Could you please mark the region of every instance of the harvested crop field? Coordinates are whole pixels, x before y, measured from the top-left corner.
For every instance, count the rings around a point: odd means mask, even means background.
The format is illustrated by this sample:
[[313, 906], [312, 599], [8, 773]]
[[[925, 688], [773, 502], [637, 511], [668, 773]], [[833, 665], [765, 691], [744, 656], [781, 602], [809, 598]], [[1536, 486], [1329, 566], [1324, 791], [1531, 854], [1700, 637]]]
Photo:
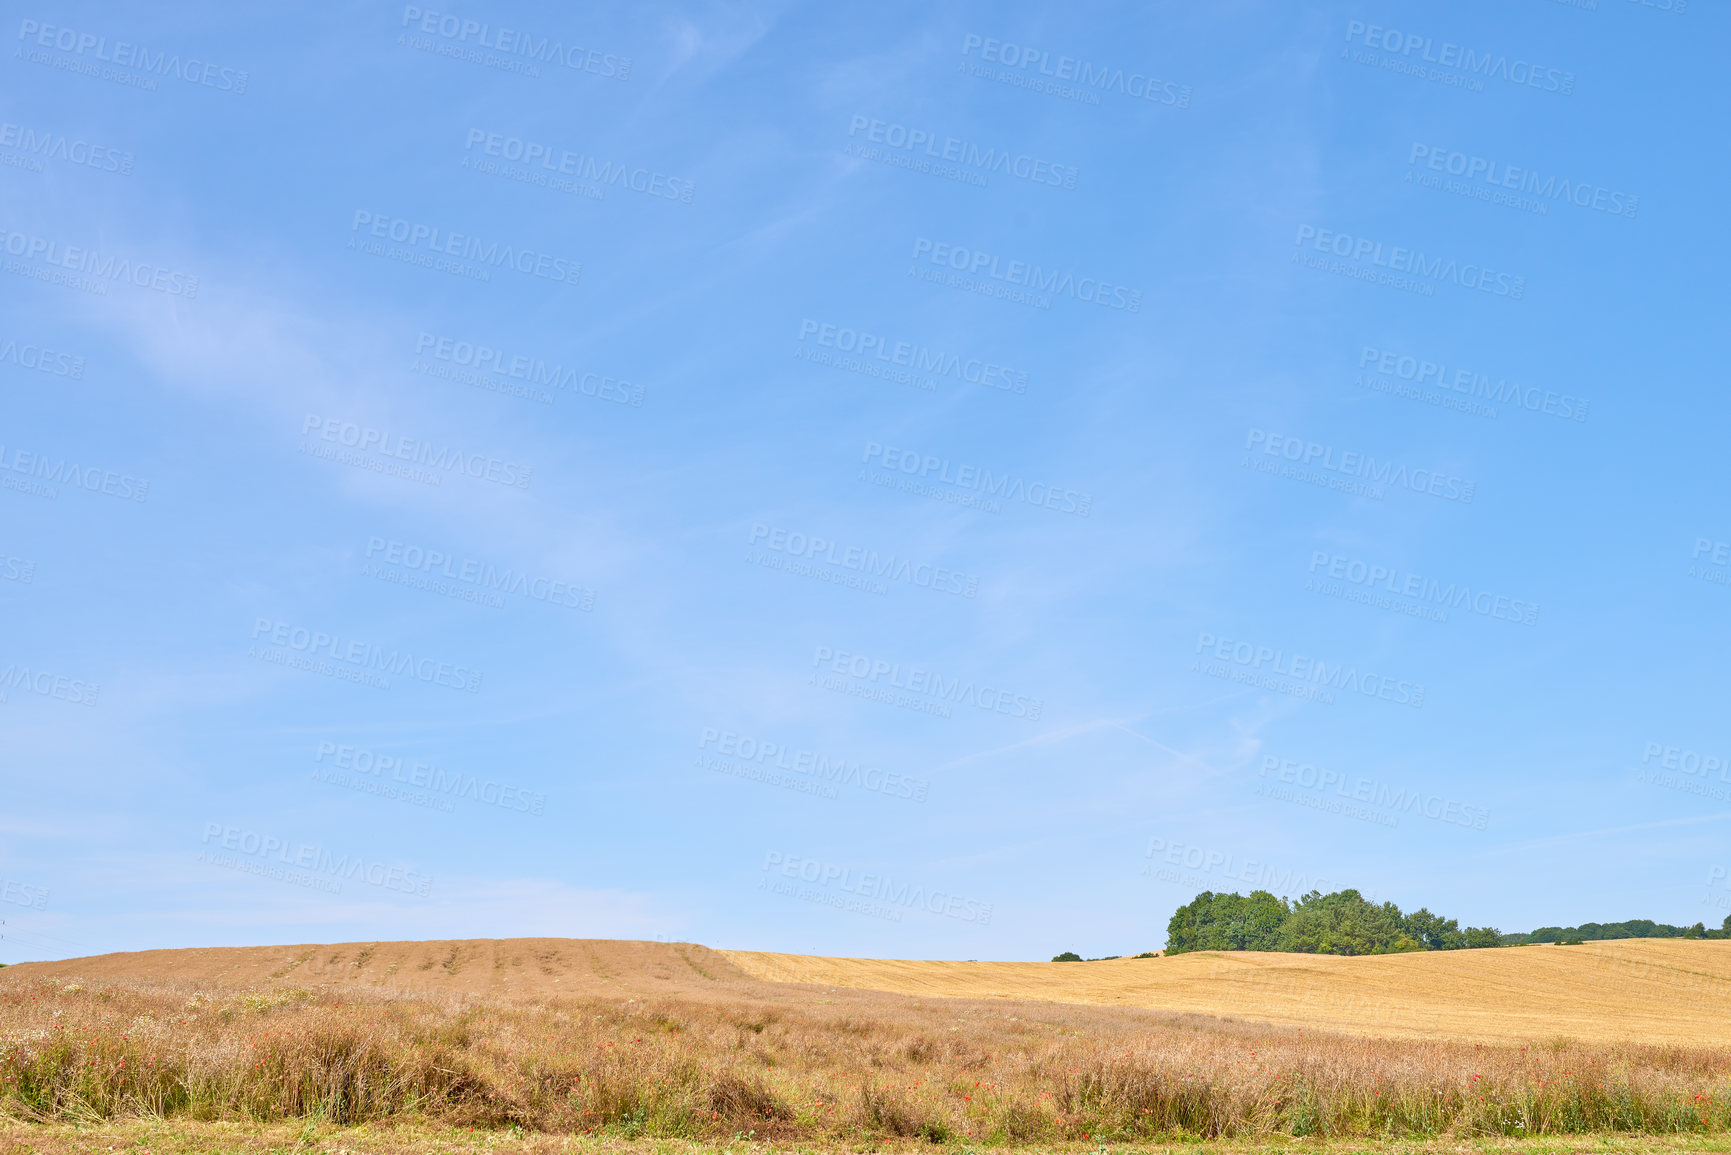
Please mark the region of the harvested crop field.
[[701, 946], [625, 940], [542, 939], [521, 938], [171, 949], [112, 954], [46, 963], [23, 963], [0, 972], [0, 982], [28, 975], [115, 980], [164, 980], [238, 988], [281, 983], [297, 986], [348, 987], [443, 995], [676, 993], [753, 982], [721, 953]]
[[1032, 999], [1077, 1004], [1136, 1007], [1223, 1016], [1366, 1035], [1492, 1042], [1574, 1040], [1731, 1046], [1731, 940], [1646, 939], [1597, 942], [1567, 947], [1543, 945], [1489, 950], [1437, 951], [1362, 957], [1252, 952], [1200, 952], [1164, 958], [1071, 963], [907, 961], [835, 958], [735, 951], [724, 954], [742, 970], [764, 980], [879, 990], [927, 997]]
[[[1710, 1145], [1731, 1134], [1731, 1049], [1724, 1048], [1723, 943], [1687, 942], [1452, 952], [1448, 967], [1497, 958], [1476, 980], [1442, 966], [1422, 984], [1408, 970], [1334, 966], [1404, 960], [1199, 955], [1086, 964], [890, 963], [712, 951], [694, 945], [542, 939], [154, 951], [0, 969], [0, 1115], [45, 1129], [68, 1126], [355, 1127], [563, 1135], [575, 1142], [816, 1145], [832, 1150], [899, 1144], [1071, 1148], [1206, 1138], [1252, 1147], [1268, 1141], [1496, 1142], [1545, 1136], [1639, 1135]], [[1531, 1032], [1504, 1026], [1504, 1042], [1410, 1019], [1381, 1030], [1374, 1008], [1405, 990], [1399, 1014], [1446, 1014], [1491, 1034], [1496, 1005]], [[1306, 996], [1340, 1024], [1332, 1031], [1305, 1017]], [[1635, 1040], [1644, 1022], [1672, 1033], [1668, 1042]], [[1218, 1014], [1201, 1014], [1180, 1002], [1211, 997]]]
[[275, 984], [455, 995], [694, 995], [707, 998], [799, 984], [946, 999], [1006, 999], [1200, 1014], [1362, 1035], [1499, 1042], [1586, 1041], [1731, 1047], [1731, 940], [1653, 939], [1361, 957], [1247, 952], [1201, 952], [1164, 958], [1075, 963], [874, 960], [715, 950], [696, 945], [608, 940], [512, 939], [361, 943], [149, 951], [16, 966], [0, 974], [120, 979], [165, 979], [238, 988]]

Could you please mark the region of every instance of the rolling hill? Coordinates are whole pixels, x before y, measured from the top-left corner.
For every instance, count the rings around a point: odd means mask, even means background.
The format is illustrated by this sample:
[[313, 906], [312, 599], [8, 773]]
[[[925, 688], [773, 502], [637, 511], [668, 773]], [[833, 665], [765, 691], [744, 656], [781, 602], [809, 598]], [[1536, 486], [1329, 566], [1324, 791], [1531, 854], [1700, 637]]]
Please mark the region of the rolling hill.
[[919, 999], [1006, 1000], [1177, 1012], [1389, 1038], [1445, 1038], [1487, 1042], [1642, 1042], [1698, 1046], [1731, 1045], [1731, 941], [1617, 940], [1568, 947], [1546, 946], [1357, 957], [1251, 952], [1201, 952], [1172, 957], [1079, 963], [874, 960], [715, 950], [692, 944], [576, 939], [505, 939], [160, 950], [18, 965], [0, 971], [0, 986], [35, 976], [86, 980], [162, 980], [237, 989], [355, 987], [411, 993], [533, 997], [673, 995], [718, 998], [789, 990], [787, 984], [882, 992]]

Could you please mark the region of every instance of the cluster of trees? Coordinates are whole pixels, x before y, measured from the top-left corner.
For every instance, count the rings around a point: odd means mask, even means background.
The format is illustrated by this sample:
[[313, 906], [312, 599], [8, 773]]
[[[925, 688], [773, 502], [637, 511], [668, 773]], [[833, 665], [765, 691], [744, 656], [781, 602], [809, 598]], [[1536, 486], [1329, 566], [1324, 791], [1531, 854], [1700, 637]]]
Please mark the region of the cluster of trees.
[[1543, 927], [1529, 933], [1503, 935], [1503, 945], [1523, 945], [1529, 943], [1570, 943], [1631, 938], [1721, 939], [1731, 937], [1731, 916], [1727, 916], [1719, 930], [1710, 930], [1701, 921], [1687, 928], [1641, 919], [1612, 923], [1584, 923], [1577, 927]]
[[1294, 902], [1260, 890], [1248, 895], [1204, 892], [1176, 911], [1168, 925], [1167, 955], [1203, 950], [1250, 950], [1359, 955], [1501, 946], [1502, 935], [1493, 927], [1459, 927], [1457, 921], [1440, 917], [1423, 908], [1405, 915], [1395, 903], [1373, 904], [1354, 889], [1325, 894], [1313, 890]]
[[1719, 931], [1707, 930], [1702, 922], [1686, 929], [1641, 919], [1618, 923], [1588, 923], [1572, 928], [1547, 927], [1525, 934], [1503, 934], [1493, 927], [1460, 927], [1455, 919], [1446, 919], [1423, 908], [1406, 915], [1394, 902], [1372, 903], [1354, 889], [1325, 894], [1313, 890], [1294, 902], [1261, 890], [1249, 894], [1204, 892], [1174, 913], [1168, 925], [1167, 955], [1203, 950], [1281, 951], [1349, 955], [1365, 955], [1427, 950], [1472, 949], [1531, 943], [1574, 943], [1593, 940], [1640, 937], [1731, 938], [1731, 915]]

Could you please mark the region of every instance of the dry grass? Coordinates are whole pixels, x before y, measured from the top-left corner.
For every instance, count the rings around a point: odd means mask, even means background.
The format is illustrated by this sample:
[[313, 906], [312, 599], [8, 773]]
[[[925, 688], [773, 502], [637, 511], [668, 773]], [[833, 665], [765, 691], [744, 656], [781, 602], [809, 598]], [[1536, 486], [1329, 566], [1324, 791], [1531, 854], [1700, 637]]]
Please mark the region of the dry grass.
[[[683, 947], [638, 953], [689, 964], [663, 978], [624, 971], [603, 953], [558, 975], [573, 994], [401, 992], [380, 984], [309, 984], [315, 961], [339, 975], [369, 948], [368, 968], [386, 944], [355, 944], [353, 951], [284, 952], [270, 979], [247, 984], [91, 977], [111, 963], [89, 959], [82, 980], [36, 967], [0, 971], [0, 1114], [41, 1124], [122, 1120], [235, 1121], [257, 1126], [403, 1123], [580, 1136], [593, 1140], [764, 1141], [837, 1147], [880, 1143], [1078, 1147], [1203, 1137], [1250, 1144], [1287, 1137], [1393, 1139], [1624, 1134], [1722, 1136], [1731, 1130], [1731, 1051], [1568, 1042], [1522, 1046], [1367, 1038], [1136, 1009], [917, 997], [753, 982]], [[428, 971], [509, 970], [510, 947], [451, 958], [443, 945], [427, 944]]]
[[[268, 1125], [145, 1120], [91, 1126], [11, 1124], [0, 1119], [0, 1155], [94, 1155], [113, 1151], [131, 1155], [855, 1155], [913, 1155], [931, 1146], [881, 1141], [802, 1143], [625, 1139], [610, 1135], [572, 1136], [530, 1132], [482, 1131], [417, 1124], [366, 1125], [340, 1128], [310, 1123]], [[1264, 1137], [1209, 1142], [1208, 1155], [1363, 1155], [1578, 1155], [1650, 1155], [1655, 1152], [1701, 1155], [1731, 1151], [1731, 1137], [1675, 1134], [1668, 1136], [1514, 1139], [1478, 1137], [1455, 1140], [1298, 1140]], [[1180, 1141], [1138, 1145], [1041, 1144], [1018, 1149], [1029, 1155], [1195, 1155], [1195, 1143]]]
[[[807, 1144], [732, 1140], [706, 1141], [555, 1135], [533, 1132], [483, 1131], [418, 1124], [366, 1125], [342, 1128], [308, 1123], [269, 1125], [143, 1120], [93, 1126], [10, 1124], [0, 1119], [0, 1155], [94, 1155], [113, 1151], [131, 1155], [855, 1155], [911, 1155], [932, 1149], [929, 1145], [878, 1141]], [[1731, 1151], [1731, 1137], [1676, 1134], [1672, 1136], [1512, 1139], [1479, 1137], [1455, 1140], [1299, 1140], [1265, 1137], [1209, 1142], [1208, 1155], [1363, 1155], [1564, 1155], [1650, 1155], [1655, 1152], [1701, 1155]], [[1195, 1155], [1196, 1144], [1182, 1140], [1138, 1145], [1041, 1144], [1018, 1149], [1028, 1155]]]
[[1623, 940], [1568, 947], [1547, 946], [1352, 957], [1246, 952], [1203, 952], [1156, 959], [1125, 959], [1090, 963], [950, 962], [830, 958], [750, 952], [722, 952], [738, 967], [759, 979], [879, 990], [929, 997], [995, 997], [1195, 1012], [1377, 1036], [1428, 1039], [1443, 1036], [1480, 1042], [1532, 1042], [1560, 1037], [1601, 1042], [1641, 1042], [1731, 1047], [1731, 940]]

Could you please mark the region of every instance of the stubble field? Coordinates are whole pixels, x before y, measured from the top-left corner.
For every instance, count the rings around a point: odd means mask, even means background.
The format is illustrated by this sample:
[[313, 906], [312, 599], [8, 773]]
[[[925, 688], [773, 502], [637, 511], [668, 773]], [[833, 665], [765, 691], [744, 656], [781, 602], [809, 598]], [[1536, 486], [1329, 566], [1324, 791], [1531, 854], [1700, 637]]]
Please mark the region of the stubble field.
[[1120, 1150], [1207, 1141], [1220, 1149], [1362, 1149], [1731, 1150], [1731, 942], [1646, 941], [1361, 958], [1234, 954], [1076, 964], [891, 962], [711, 951], [695, 945], [543, 939], [157, 951], [5, 968], [0, 983], [0, 1150], [347, 1150], [349, 1155], [454, 1151], [478, 1144], [540, 1150], [866, 1149], [915, 1147]]

